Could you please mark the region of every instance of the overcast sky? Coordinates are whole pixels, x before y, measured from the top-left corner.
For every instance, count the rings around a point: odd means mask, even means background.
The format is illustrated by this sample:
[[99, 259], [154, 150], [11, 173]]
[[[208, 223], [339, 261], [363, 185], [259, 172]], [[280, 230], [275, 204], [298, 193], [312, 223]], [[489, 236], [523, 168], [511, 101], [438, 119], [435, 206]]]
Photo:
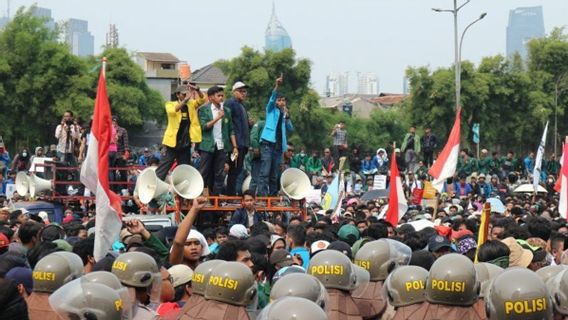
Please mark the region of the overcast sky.
[[[452, 14], [446, 13], [434, 13], [431, 7], [448, 8], [454, 4], [451, 0], [275, 0], [278, 17], [290, 35], [298, 56], [310, 59], [313, 63], [312, 84], [321, 94], [325, 85], [325, 76], [332, 72], [351, 72], [350, 92], [356, 90], [354, 83], [356, 72], [372, 72], [379, 75], [381, 92], [401, 92], [404, 72], [407, 66], [429, 65], [433, 68], [452, 64], [454, 58]], [[194, 70], [219, 59], [227, 59], [238, 55], [242, 46], [246, 45], [259, 49], [264, 48], [264, 33], [271, 14], [272, 0], [209, 0], [205, 1], [183, 0], [11, 0], [12, 12], [22, 5], [28, 6], [34, 3], [51, 9], [55, 21], [75, 18], [88, 20], [91, 33], [95, 36], [95, 50], [99, 53], [110, 23], [116, 23], [120, 37], [120, 45], [131, 51], [171, 52], [182, 60], [188, 61]], [[544, 9], [545, 27], [547, 34], [553, 27], [568, 25], [568, 0], [473, 0], [460, 11], [460, 30], [484, 12], [488, 13], [487, 17], [468, 31], [463, 48], [463, 58], [478, 63], [483, 56], [505, 54], [508, 11], [515, 7], [542, 5]], [[0, 8], [5, 9], [7, 0], [0, 0]]]

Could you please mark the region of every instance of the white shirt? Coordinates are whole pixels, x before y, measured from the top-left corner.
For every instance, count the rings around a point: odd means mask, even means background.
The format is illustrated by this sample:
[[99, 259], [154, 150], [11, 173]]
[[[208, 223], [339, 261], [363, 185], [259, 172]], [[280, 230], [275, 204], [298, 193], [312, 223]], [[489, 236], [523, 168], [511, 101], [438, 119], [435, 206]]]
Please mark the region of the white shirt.
[[[213, 127], [213, 137], [218, 150], [222, 150], [224, 149], [224, 145], [222, 135], [222, 125], [223, 119], [221, 119], [215, 123]], [[220, 108], [217, 108], [212, 102], [211, 107], [213, 118], [215, 118], [218, 116], [219, 112], [223, 107], [222, 103]]]

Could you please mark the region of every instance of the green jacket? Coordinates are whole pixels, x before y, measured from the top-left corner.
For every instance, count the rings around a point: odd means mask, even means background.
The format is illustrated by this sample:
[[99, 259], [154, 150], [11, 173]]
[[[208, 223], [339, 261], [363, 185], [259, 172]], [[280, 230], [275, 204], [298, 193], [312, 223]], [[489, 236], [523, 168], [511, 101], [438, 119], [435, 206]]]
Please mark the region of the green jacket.
[[322, 170], [323, 166], [321, 159], [318, 157], [309, 157], [306, 162], [306, 167], [307, 173], [315, 173], [320, 174]]
[[144, 241], [143, 244], [144, 246], [152, 249], [156, 251], [157, 254], [161, 257], [165, 259], [167, 258], [169, 254], [169, 250], [168, 249], [155, 235], [151, 234], [150, 238]]
[[[420, 153], [421, 151], [421, 147], [420, 136], [416, 134], [414, 134], [414, 150], [416, 153]], [[401, 146], [401, 150], [402, 152], [406, 152], [408, 141], [411, 135], [411, 133], [407, 133], [404, 138]]]
[[[215, 152], [215, 144], [213, 136], [213, 127], [207, 129], [207, 123], [213, 120], [213, 114], [211, 110], [211, 102], [199, 108], [198, 113], [199, 120], [202, 131], [202, 140], [199, 146], [199, 150], [207, 152]], [[222, 120], [222, 133], [224, 148], [225, 152], [231, 152], [233, 148], [230, 137], [235, 135], [232, 126], [232, 119], [230, 110], [228, 108], [224, 108], [224, 116]]]
[[492, 159], [490, 156], [486, 156], [486, 157], [480, 160], [479, 163], [479, 172], [487, 175], [490, 172]]
[[291, 167], [293, 168], [297, 168], [301, 169], [303, 166], [305, 170], [308, 157], [305, 153], [303, 156], [299, 153], [295, 155], [294, 155], [291, 162]]
[[254, 149], [259, 149], [260, 147], [260, 136], [264, 127], [266, 121], [262, 120], [258, 120], [253, 126], [250, 132], [250, 147]]
[[467, 163], [461, 156], [458, 160], [457, 170], [460, 175], [468, 176], [472, 174], [473, 172], [477, 172], [478, 171], [478, 167], [477, 160], [473, 158], [468, 158]]
[[560, 165], [559, 161], [555, 160], [548, 160], [546, 164], [546, 170], [548, 174], [555, 176], [557, 176], [560, 171], [560, 169], [561, 165]]

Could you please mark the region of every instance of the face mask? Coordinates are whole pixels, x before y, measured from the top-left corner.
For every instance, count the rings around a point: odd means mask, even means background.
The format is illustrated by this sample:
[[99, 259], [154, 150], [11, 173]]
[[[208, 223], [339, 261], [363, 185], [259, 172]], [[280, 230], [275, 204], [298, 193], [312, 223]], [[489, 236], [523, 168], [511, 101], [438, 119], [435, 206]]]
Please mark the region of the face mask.
[[301, 156], [305, 156], [305, 152], [301, 152], [300, 154]]
[[25, 152], [23, 152], [22, 155], [23, 157], [27, 157], [27, 153]]

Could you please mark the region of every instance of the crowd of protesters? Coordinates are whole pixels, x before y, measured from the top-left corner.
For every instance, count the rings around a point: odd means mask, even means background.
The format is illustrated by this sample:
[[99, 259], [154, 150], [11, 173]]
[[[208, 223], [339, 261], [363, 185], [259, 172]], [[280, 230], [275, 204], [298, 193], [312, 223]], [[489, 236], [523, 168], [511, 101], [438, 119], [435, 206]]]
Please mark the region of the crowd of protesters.
[[[293, 129], [285, 97], [278, 90], [284, 79], [280, 75], [267, 102], [265, 119], [254, 123], [246, 111], [246, 85], [238, 81], [232, 88], [233, 98], [224, 103], [224, 91], [218, 87], [209, 88], [206, 99], [196, 85], [179, 87], [175, 100], [167, 104], [168, 124], [161, 150], [144, 148], [139, 156], [128, 146], [128, 134], [114, 118], [111, 162], [119, 167], [131, 164], [154, 167], [162, 180], [174, 164], [192, 164], [201, 172], [208, 194], [238, 195], [242, 197], [241, 207], [227, 214], [216, 224], [202, 224], [199, 218], [208, 204], [206, 196], [194, 199], [181, 224], [152, 231], [138, 219], [125, 219], [119, 236], [104, 257], [94, 257], [96, 214], [68, 209], [61, 225], [50, 221], [47, 213], [32, 214], [9, 205], [0, 209], [0, 288], [0, 319], [128, 319], [436, 319], [566, 319], [568, 299], [568, 222], [559, 210], [559, 197], [554, 187], [560, 166], [554, 156], [543, 163], [541, 183], [547, 192], [531, 193], [517, 192], [519, 186], [530, 181], [535, 164], [533, 152], [521, 160], [512, 151], [503, 156], [482, 149], [479, 160], [463, 149], [454, 178], [448, 180], [442, 191], [430, 202], [416, 200], [416, 190], [424, 190], [429, 180], [428, 172], [442, 143], [427, 127], [421, 137], [413, 126], [401, 140], [400, 149], [385, 146], [372, 154], [349, 144], [345, 122], [331, 128], [332, 145], [321, 154], [316, 150], [297, 149], [286, 137]], [[256, 196], [279, 195], [279, 177], [286, 168], [300, 168], [324, 194], [336, 175], [345, 174], [346, 193], [337, 210], [324, 210], [318, 202], [310, 203], [307, 217], [297, 212], [266, 212], [257, 210]], [[67, 111], [56, 133], [59, 143], [45, 153], [41, 147], [31, 156], [25, 149], [11, 160], [3, 147], [0, 154], [8, 181], [18, 171], [30, 169], [31, 164], [12, 164], [45, 155], [71, 165], [83, 161], [88, 144], [88, 130], [79, 128]], [[397, 161], [409, 209], [396, 226], [384, 220], [388, 198], [384, 196], [369, 198], [364, 195], [375, 187], [375, 176], [389, 176], [390, 161]], [[138, 170], [112, 172], [111, 180], [133, 181], [126, 191], [132, 195]], [[487, 235], [480, 240], [482, 207], [488, 200], [492, 204]], [[252, 176], [248, 191], [241, 188], [247, 174]], [[99, 300], [72, 298], [88, 294]]]

